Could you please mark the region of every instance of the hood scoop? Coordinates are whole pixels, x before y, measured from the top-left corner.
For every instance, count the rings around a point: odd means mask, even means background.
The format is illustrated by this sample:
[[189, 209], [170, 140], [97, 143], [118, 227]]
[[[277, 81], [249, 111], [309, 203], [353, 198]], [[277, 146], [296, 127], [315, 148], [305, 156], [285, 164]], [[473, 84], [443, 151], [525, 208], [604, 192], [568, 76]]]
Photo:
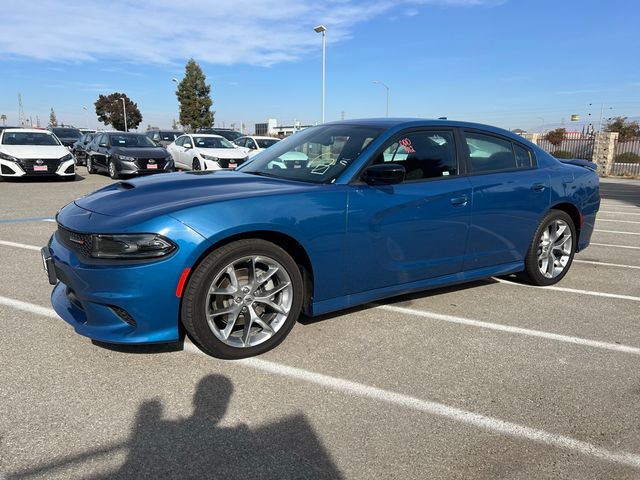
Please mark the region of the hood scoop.
[[119, 189], [122, 190], [127, 190], [134, 189], [136, 186], [133, 184], [129, 182], [120, 182], [118, 186]]

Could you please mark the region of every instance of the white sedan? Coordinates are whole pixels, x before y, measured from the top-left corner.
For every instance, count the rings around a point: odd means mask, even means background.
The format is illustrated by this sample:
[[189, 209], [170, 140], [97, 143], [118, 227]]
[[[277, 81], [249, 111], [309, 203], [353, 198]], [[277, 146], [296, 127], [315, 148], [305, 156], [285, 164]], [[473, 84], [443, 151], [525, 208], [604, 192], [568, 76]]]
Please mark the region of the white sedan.
[[167, 146], [167, 150], [171, 155], [177, 169], [190, 170], [216, 170], [234, 168], [246, 160], [248, 156], [243, 151], [221, 136], [209, 134], [186, 134], [179, 137], [173, 142]]
[[36, 129], [17, 129], [5, 129], [0, 132], [0, 177], [18, 177], [55, 176], [69, 180], [75, 180], [75, 160], [72, 154], [51, 131]]
[[265, 136], [244, 136], [234, 140], [233, 143], [244, 151], [250, 159], [252, 157], [261, 151], [281, 141], [277, 138]]

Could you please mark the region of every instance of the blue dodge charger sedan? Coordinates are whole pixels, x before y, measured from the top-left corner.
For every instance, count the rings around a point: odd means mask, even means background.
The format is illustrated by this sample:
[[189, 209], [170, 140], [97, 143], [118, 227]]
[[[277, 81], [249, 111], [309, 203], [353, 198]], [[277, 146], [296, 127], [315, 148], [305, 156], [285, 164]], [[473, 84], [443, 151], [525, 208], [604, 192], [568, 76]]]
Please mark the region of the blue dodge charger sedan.
[[[107, 343], [173, 342], [179, 339], [180, 325], [205, 352], [220, 358], [242, 358], [262, 353], [281, 343], [301, 313], [314, 316], [405, 293], [512, 273], [535, 285], [553, 285], [567, 273], [575, 253], [588, 246], [600, 202], [598, 177], [591, 163], [579, 160], [559, 161], [518, 135], [490, 126], [443, 120], [373, 119], [330, 123], [306, 129], [270, 147], [234, 171], [176, 173], [113, 183], [62, 208], [57, 215], [57, 230], [41, 253], [52, 285], [52, 306], [79, 334]], [[295, 154], [296, 162], [282, 161]]]

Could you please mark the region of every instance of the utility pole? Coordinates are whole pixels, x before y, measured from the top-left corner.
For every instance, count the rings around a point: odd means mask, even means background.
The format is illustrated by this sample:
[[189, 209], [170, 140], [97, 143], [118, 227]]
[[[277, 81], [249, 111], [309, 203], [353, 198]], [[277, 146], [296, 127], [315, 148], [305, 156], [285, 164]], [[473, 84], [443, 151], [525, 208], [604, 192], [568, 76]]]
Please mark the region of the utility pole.
[[345, 110], [341, 111], [341, 120], [344, 120], [345, 118], [345, 111], [343, 111]]
[[22, 127], [24, 126], [25, 118], [25, 114], [24, 112], [22, 100], [21, 93], [18, 93], [18, 124], [21, 128]]

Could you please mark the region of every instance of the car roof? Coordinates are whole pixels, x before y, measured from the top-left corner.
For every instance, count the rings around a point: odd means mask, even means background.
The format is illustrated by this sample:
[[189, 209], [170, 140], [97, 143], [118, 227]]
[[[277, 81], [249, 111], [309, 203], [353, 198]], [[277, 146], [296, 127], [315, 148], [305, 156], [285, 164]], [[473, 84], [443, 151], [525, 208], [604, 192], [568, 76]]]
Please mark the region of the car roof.
[[9, 133], [13, 132], [22, 133], [45, 133], [49, 135], [51, 135], [54, 133], [50, 131], [43, 129], [30, 129], [15, 127], [17, 128], [10, 128], [2, 129], [3, 133]]
[[215, 134], [194, 133], [193, 133], [188, 133], [190, 134], [185, 134], [187, 135], [203, 137], [217, 138], [221, 138], [226, 140], [223, 136]]
[[376, 118], [345, 120], [325, 123], [325, 125], [353, 125], [377, 127], [387, 129], [400, 129], [416, 127], [455, 127], [473, 129], [479, 129], [515, 139], [524, 140], [521, 136], [507, 130], [485, 124], [453, 120], [449, 120], [445, 118], [441, 119], [403, 118], [388, 118]]

